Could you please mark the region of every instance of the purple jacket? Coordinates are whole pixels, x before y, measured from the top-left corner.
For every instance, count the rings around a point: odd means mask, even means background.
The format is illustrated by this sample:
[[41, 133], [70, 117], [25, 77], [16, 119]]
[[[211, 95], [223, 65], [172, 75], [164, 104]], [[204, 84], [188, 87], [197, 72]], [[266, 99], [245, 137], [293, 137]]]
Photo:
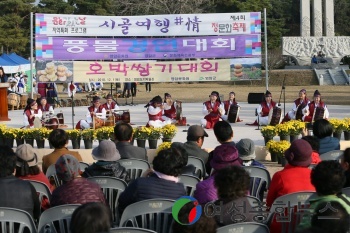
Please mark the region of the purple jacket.
[[198, 202], [202, 205], [204, 205], [209, 202], [214, 201], [218, 199], [217, 192], [217, 191], [214, 185], [214, 175], [213, 175], [202, 181], [198, 183], [197, 183], [195, 192], [194, 193], [194, 198], [198, 200]]

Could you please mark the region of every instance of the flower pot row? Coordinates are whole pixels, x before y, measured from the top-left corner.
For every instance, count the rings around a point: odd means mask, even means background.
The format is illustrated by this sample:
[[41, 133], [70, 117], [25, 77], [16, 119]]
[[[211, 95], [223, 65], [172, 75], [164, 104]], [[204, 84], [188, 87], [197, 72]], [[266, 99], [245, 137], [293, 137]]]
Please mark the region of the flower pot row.
[[[146, 141], [148, 141], [149, 150], [150, 149], [157, 149], [158, 141], [158, 139], [147, 139], [149, 140], [143, 139], [136, 139], [137, 145], [137, 146], [142, 148], [146, 148]], [[173, 140], [170, 138], [162, 138], [162, 141], [165, 142], [170, 142]]]

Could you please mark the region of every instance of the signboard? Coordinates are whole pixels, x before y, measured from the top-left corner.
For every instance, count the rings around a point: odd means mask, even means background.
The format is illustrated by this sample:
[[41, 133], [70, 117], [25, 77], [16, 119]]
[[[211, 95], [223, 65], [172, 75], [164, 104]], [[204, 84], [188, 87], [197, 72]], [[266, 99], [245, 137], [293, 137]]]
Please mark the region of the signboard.
[[171, 61], [157, 62], [153, 61], [117, 62], [95, 62], [77, 61], [73, 62], [73, 74], [75, 82], [184, 82], [207, 81], [230, 81], [230, 59], [223, 59], [221, 60], [208, 60], [186, 61]]
[[249, 12], [247, 13], [229, 13], [207, 14], [184, 14], [162, 15], [121, 16], [107, 16], [85, 15], [44, 14], [36, 14], [35, 30], [36, 36], [57, 36], [82, 37], [92, 36], [115, 37], [130, 37], [135, 36], [139, 37], [179, 36], [193, 36], [222, 35], [238, 35], [261, 34], [261, 12]]
[[118, 38], [114, 39], [110, 38], [88, 38], [48, 37], [36, 39], [36, 58], [39, 60], [43, 59], [66, 60], [111, 60], [115, 59], [124, 60], [157, 59], [169, 59], [200, 58], [221, 58], [244, 57], [252, 57], [261, 56], [261, 42], [260, 35], [232, 35], [230, 36], [184, 37], [172, 38]]

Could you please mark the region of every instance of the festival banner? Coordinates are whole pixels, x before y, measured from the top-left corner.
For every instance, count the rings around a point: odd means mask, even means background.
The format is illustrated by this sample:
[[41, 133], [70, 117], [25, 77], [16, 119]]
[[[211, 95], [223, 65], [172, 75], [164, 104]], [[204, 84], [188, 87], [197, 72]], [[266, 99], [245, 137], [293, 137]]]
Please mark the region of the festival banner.
[[46, 14], [36, 14], [35, 27], [36, 36], [52, 36], [56, 37], [68, 36], [83, 37], [88, 36], [111, 37], [130, 37], [134, 36], [138, 37], [163, 36], [196, 36], [219, 35], [237, 35], [261, 34], [261, 12], [247, 12], [245, 13], [190, 14], [156, 15], [126, 16], [107, 16], [85, 15]]
[[186, 61], [141, 61], [119, 62], [99, 62], [73, 61], [73, 74], [75, 82], [105, 82], [109, 83], [122, 82], [186, 82], [209, 81], [230, 81], [230, 59], [222, 59], [220, 60], [208, 60]]
[[232, 35], [228, 36], [183, 37], [171, 38], [114, 38], [90, 38], [56, 37], [50, 37], [36, 38], [36, 60], [44, 59], [65, 60], [115, 60], [113, 59], [126, 60], [157, 59], [165, 60], [170, 59], [203, 58], [221, 58], [244, 57], [256, 57], [261, 56], [261, 42], [260, 35]]

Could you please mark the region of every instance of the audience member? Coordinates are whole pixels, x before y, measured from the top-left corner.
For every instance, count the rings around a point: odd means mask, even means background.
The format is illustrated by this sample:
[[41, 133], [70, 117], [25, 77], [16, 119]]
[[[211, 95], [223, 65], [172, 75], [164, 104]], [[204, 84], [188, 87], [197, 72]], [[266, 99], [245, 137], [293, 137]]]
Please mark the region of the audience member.
[[175, 200], [182, 196], [186, 195], [185, 188], [183, 184], [179, 182], [178, 176], [180, 175], [182, 170], [185, 163], [184, 159], [179, 150], [174, 148], [169, 149], [161, 150], [158, 154], [153, 161], [153, 170], [155, 171], [149, 173], [147, 177], [141, 177], [131, 182], [125, 190], [120, 196], [118, 201], [119, 203], [118, 208], [121, 214], [127, 206], [133, 203], [144, 200], [148, 199], [157, 198], [163, 198]]
[[105, 205], [101, 203], [92, 202], [86, 203], [80, 206], [73, 212], [70, 224], [70, 232], [73, 233], [105, 233], [109, 232], [112, 225], [112, 214], [110, 209]]
[[[235, 146], [235, 142], [233, 140], [233, 135], [234, 137], [233, 131], [231, 126], [228, 122], [224, 121], [220, 121], [216, 123], [213, 129], [214, 129], [214, 133], [217, 140], [220, 144], [228, 144], [234, 146]], [[213, 155], [213, 151], [209, 153], [208, 163], [207, 161], [206, 166], [206, 170], [209, 175], [210, 173], [212, 168], [210, 164], [211, 159], [212, 161]]]
[[[270, 184], [269, 190], [267, 195], [266, 202], [267, 207], [270, 208], [275, 200], [279, 197], [288, 194], [295, 192], [304, 191], [315, 191], [315, 187], [311, 183], [310, 175], [312, 171], [308, 168], [311, 163], [311, 159], [312, 149], [310, 145], [307, 141], [301, 139], [297, 139], [291, 143], [290, 148], [285, 151], [285, 157], [288, 162], [284, 169], [275, 173]], [[281, 223], [274, 220], [270, 225], [270, 232], [273, 233], [281, 232]]]
[[[43, 183], [52, 191], [53, 189], [48, 179], [45, 175], [40, 169], [38, 165], [38, 160], [37, 156], [34, 151], [32, 146], [29, 144], [23, 144], [19, 146], [18, 146], [16, 150], [17, 159], [16, 164], [16, 171], [15, 176], [21, 179], [26, 180], [30, 180], [37, 181]], [[47, 197], [44, 197], [42, 201], [41, 206], [43, 210], [47, 209], [51, 206]]]
[[346, 181], [344, 185], [344, 189], [346, 187], [350, 187], [350, 148], [346, 148], [343, 155], [341, 158], [341, 165], [344, 170], [345, 178], [346, 176]]
[[319, 139], [313, 136], [306, 136], [302, 137], [302, 139], [308, 142], [311, 146], [313, 151], [311, 156], [312, 158], [311, 164], [317, 164], [322, 161], [321, 160], [318, 152], [320, 147], [319, 140]]
[[105, 198], [100, 186], [96, 183], [80, 177], [80, 168], [79, 161], [72, 155], [67, 154], [60, 156], [55, 164], [56, 172], [58, 178], [63, 184], [55, 189], [52, 194], [51, 202], [51, 206], [57, 206], [67, 204], [82, 204], [90, 202], [101, 202], [105, 204], [106, 202]]
[[319, 119], [313, 123], [313, 135], [319, 139], [319, 146], [320, 144], [319, 153], [320, 155], [327, 152], [334, 150], [339, 150], [340, 148], [340, 143], [338, 138], [334, 137], [332, 137], [333, 129], [332, 125], [330, 124], [328, 120], [324, 119]]
[[131, 158], [142, 159], [148, 161], [148, 158], [146, 149], [144, 148], [139, 147], [131, 145], [131, 141], [133, 136], [133, 129], [130, 124], [124, 123], [125, 122], [121, 122], [116, 124], [114, 128], [114, 133], [116, 140], [116, 147], [120, 154], [122, 160], [123, 159], [127, 159]]
[[104, 140], [99, 143], [98, 147], [97, 147], [92, 150], [92, 154], [93, 158], [97, 161], [85, 169], [82, 175], [83, 177], [98, 176], [109, 176], [122, 179], [129, 183], [130, 178], [129, 174], [124, 167], [119, 164], [118, 160], [120, 160], [120, 155], [118, 150], [117, 150], [114, 142], [108, 140]]
[[[346, 179], [342, 168], [339, 162], [334, 160], [325, 160], [327, 161], [322, 161], [312, 170], [311, 175], [311, 181], [315, 188], [318, 196], [315, 198], [310, 200], [310, 204], [309, 211], [313, 214], [315, 209], [320, 203], [333, 201], [338, 202], [345, 208], [348, 213], [350, 213], [350, 198], [341, 193], [343, 187]], [[303, 216], [302, 220], [297, 229], [304, 229], [311, 226], [311, 224], [309, 216]]]
[[[250, 185], [250, 178], [249, 173], [239, 166], [229, 166], [218, 171], [215, 177], [215, 186], [217, 189], [219, 199], [213, 203], [216, 206], [220, 206], [221, 210], [219, 215], [215, 215], [215, 217], [218, 227], [241, 222], [252, 222], [253, 220], [254, 214], [252, 214], [252, 210], [253, 210], [251, 202], [246, 198]], [[234, 205], [236, 207], [241, 206], [245, 206], [245, 208], [233, 208]]]
[[200, 204], [205, 204], [212, 201], [216, 200], [218, 197], [217, 191], [214, 185], [214, 180], [216, 175], [218, 171], [228, 166], [242, 166], [242, 160], [238, 157], [238, 152], [235, 146], [228, 144], [223, 144], [216, 147], [213, 152], [213, 158], [210, 162], [210, 164], [213, 169], [213, 171], [209, 177], [201, 182], [197, 183], [195, 192], [194, 196]]
[[187, 142], [184, 143], [184, 146], [189, 156], [197, 157], [203, 160], [205, 164], [208, 160], [208, 156], [209, 156], [208, 152], [201, 148], [202, 147], [204, 142], [204, 138], [209, 136], [208, 135], [207, 133], [201, 126], [197, 125], [192, 125], [188, 128], [187, 135]]
[[[239, 141], [236, 145], [236, 147], [238, 151], [239, 156], [242, 160], [243, 162], [243, 166], [253, 166], [260, 167], [266, 169], [264, 165], [261, 163], [255, 160], [256, 157], [255, 152], [255, 147], [254, 143], [251, 139], [247, 138], [244, 138]], [[262, 185], [261, 190], [259, 194], [259, 198], [262, 202], [263, 200], [264, 192], [267, 191], [266, 187], [266, 183], [265, 181]], [[260, 179], [257, 179], [256, 182], [255, 190], [259, 187]]]
[[171, 148], [178, 149], [181, 154], [182, 157], [183, 155], [183, 168], [181, 172], [181, 174], [191, 175], [193, 176], [197, 176], [198, 178], [198, 174], [196, 174], [196, 168], [194, 165], [190, 164], [188, 164], [188, 153], [185, 148], [184, 145], [184, 143], [178, 142], [174, 142], [171, 144]]
[[10, 147], [6, 146], [0, 146], [0, 203], [0, 207], [6, 207], [20, 209], [25, 211], [29, 213], [34, 219], [38, 220], [40, 215], [40, 205], [38, 196], [34, 187], [27, 181], [22, 180], [14, 176], [16, 165], [17, 158], [15, 152]]
[[193, 202], [189, 202], [183, 206], [179, 212], [178, 217], [180, 222], [185, 224], [181, 224], [176, 221], [174, 221], [172, 228], [172, 232], [175, 233], [196, 233], [200, 232], [211, 233], [216, 233], [217, 226], [216, 223], [215, 219], [210, 217], [207, 217], [206, 214], [202, 214], [200, 217], [194, 224], [188, 225], [190, 216], [191, 212], [191, 211], [195, 206]]
[[54, 129], [50, 134], [48, 139], [50, 144], [54, 147], [54, 151], [51, 153], [47, 155], [43, 156], [42, 161], [43, 159], [42, 165], [42, 169], [45, 174], [49, 166], [56, 163], [57, 159], [61, 156], [65, 154], [69, 154], [75, 157], [78, 161], [82, 161], [81, 154], [80, 156], [79, 152], [71, 151], [67, 149], [68, 141], [68, 136], [65, 131], [66, 130], [58, 129]]

